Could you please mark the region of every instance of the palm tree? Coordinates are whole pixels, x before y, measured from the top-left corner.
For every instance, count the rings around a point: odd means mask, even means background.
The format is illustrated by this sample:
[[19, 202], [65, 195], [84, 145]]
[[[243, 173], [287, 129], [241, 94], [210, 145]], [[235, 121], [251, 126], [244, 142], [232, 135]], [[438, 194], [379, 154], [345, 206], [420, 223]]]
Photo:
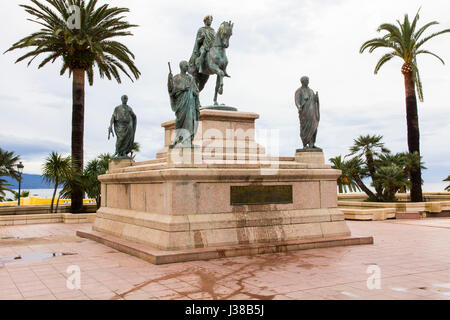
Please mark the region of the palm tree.
[[50, 212], [53, 213], [54, 202], [57, 190], [61, 183], [70, 175], [71, 171], [71, 162], [70, 157], [64, 157], [56, 152], [52, 152], [46, 159], [42, 169], [43, 171], [43, 180], [49, 184], [54, 184], [54, 190], [52, 198]]
[[88, 163], [84, 171], [84, 184], [85, 190], [89, 198], [96, 198], [97, 208], [100, 208], [101, 202], [101, 184], [97, 176], [105, 174], [108, 169], [110, 156], [108, 155], [102, 155]]
[[136, 153], [140, 152], [141, 146], [139, 142], [134, 142], [133, 145], [131, 152], [131, 158], [134, 160], [136, 156]]
[[[417, 105], [416, 90], [421, 103], [424, 99], [423, 92], [417, 61], [419, 55], [426, 54], [435, 57], [444, 63], [442, 59], [434, 53], [423, 48], [423, 45], [437, 36], [450, 32], [450, 28], [424, 37], [424, 32], [430, 27], [439, 23], [435, 21], [429, 22], [419, 29], [417, 25], [419, 18], [420, 9], [411, 24], [408, 15], [405, 15], [403, 23], [397, 20], [398, 26], [394, 24], [386, 23], [379, 26], [378, 32], [387, 32], [383, 37], [372, 39], [364, 43], [360, 49], [360, 54], [368, 49], [370, 53], [379, 48], [390, 49], [378, 62], [375, 68], [375, 74], [377, 74], [381, 67], [387, 62], [396, 57], [403, 59], [403, 64], [401, 71], [404, 77], [406, 97], [406, 111], [408, 134], [408, 145], [410, 154], [416, 152], [420, 155], [420, 138]], [[420, 202], [423, 200], [421, 170], [418, 168], [411, 172], [411, 201], [416, 202]]]
[[372, 200], [376, 199], [378, 197], [364, 184], [363, 179], [369, 176], [369, 175], [366, 168], [364, 168], [364, 162], [358, 157], [354, 157], [346, 162], [346, 170], [348, 175], [353, 178], [353, 179], [359, 188], [368, 195], [369, 199]]
[[[21, 5], [32, 17], [31, 21], [38, 23], [43, 28], [13, 44], [7, 51], [26, 48], [34, 48], [29, 52], [17, 59], [16, 63], [31, 57], [29, 64], [37, 57], [42, 54], [48, 54], [37, 67], [41, 68], [50, 62], [55, 62], [58, 58], [62, 58], [61, 76], [68, 70], [69, 76], [73, 76], [72, 97], [72, 160], [78, 172], [81, 173], [83, 169], [84, 123], [85, 97], [85, 77], [86, 75], [91, 86], [94, 81], [94, 69], [97, 67], [101, 78], [107, 77], [110, 81], [113, 77], [117, 82], [121, 83], [120, 71], [133, 80], [139, 78], [140, 72], [134, 64], [134, 54], [123, 44], [112, 39], [119, 37], [131, 36], [129, 29], [136, 26], [124, 21], [122, 14], [129, 12], [127, 8], [110, 7], [107, 3], [96, 8], [98, 0], [30, 0], [34, 5]], [[72, 212], [81, 212], [83, 201], [83, 191], [76, 186], [72, 191]], [[79, 11], [80, 26], [73, 26], [73, 10], [74, 6], [78, 8], [75, 12]]]
[[[20, 197], [22, 198], [26, 198], [30, 196], [31, 192], [28, 190], [23, 190], [22, 192], [21, 190]], [[19, 198], [19, 193], [17, 191], [13, 191], [14, 199], [15, 200], [17, 201]]]
[[6, 191], [13, 193], [14, 191], [8, 188], [12, 186], [11, 185], [7, 183], [7, 180], [0, 178], [0, 202], [3, 202], [5, 199], [6, 195]]
[[20, 157], [14, 154], [14, 152], [9, 152], [0, 148], [0, 177], [3, 176], [8, 176], [13, 178], [17, 180], [21, 177], [20, 176], [17, 170], [17, 164], [19, 163]]
[[343, 161], [342, 156], [339, 156], [329, 159], [332, 164], [332, 168], [335, 169], [340, 170], [342, 171], [342, 175], [338, 178], [337, 182], [339, 190], [339, 193], [345, 193], [352, 192], [361, 191], [361, 189], [357, 184], [354, 179], [349, 173], [348, 167], [348, 163], [347, 161]]
[[409, 182], [405, 174], [404, 169], [394, 164], [378, 168], [376, 175], [376, 179], [379, 183], [383, 189], [383, 193], [382, 198], [378, 199], [388, 202], [392, 202], [396, 200], [395, 194], [401, 189], [408, 186]]
[[[384, 146], [384, 144], [382, 141], [383, 137], [380, 135], [376, 135], [372, 136], [368, 135], [366, 136], [360, 136], [354, 140], [354, 143], [350, 150], [351, 153], [347, 156], [353, 156], [355, 155], [360, 158], [365, 157], [365, 161], [367, 166], [368, 172], [373, 181], [376, 181], [375, 176], [376, 171], [375, 166], [375, 156], [379, 156], [383, 154], [387, 154], [391, 152]], [[377, 194], [381, 194], [382, 190], [381, 186], [377, 184], [374, 185]]]
[[[450, 174], [444, 181], [446, 182], [450, 182]], [[450, 185], [446, 187], [445, 190], [449, 192], [450, 192]]]

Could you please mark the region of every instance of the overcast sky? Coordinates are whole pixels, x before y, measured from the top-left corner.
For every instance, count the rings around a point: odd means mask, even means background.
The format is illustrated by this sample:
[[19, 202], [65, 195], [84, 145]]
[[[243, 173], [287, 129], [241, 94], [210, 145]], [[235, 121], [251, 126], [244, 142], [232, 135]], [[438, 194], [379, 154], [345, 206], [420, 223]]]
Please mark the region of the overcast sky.
[[[190, 58], [196, 32], [203, 25], [202, 18], [209, 13], [214, 16], [213, 26], [216, 30], [222, 21], [232, 20], [235, 25], [228, 52], [230, 79], [225, 80], [224, 94], [219, 102], [238, 107], [240, 111], [257, 112], [261, 117], [256, 124], [257, 128], [280, 130], [280, 155], [293, 156], [300, 146], [298, 117], [293, 97], [303, 75], [309, 75], [311, 88], [320, 92], [322, 117], [317, 144], [324, 149], [326, 158], [347, 154], [353, 139], [362, 134], [382, 134], [387, 147], [396, 152], [407, 151], [404, 87], [400, 59], [388, 63], [376, 77], [372, 72], [383, 51], [361, 55], [358, 50], [363, 42], [378, 35], [376, 29], [382, 23], [402, 19], [405, 12], [413, 16], [422, 5], [420, 25], [435, 19], [442, 24], [431, 30], [450, 28], [450, 2], [446, 0], [384, 0], [380, 1], [356, 0], [225, 0], [179, 1], [152, 0], [102, 1], [116, 5], [129, 7], [128, 21], [140, 26], [134, 30], [134, 36], [122, 39], [136, 55], [136, 64], [143, 74], [135, 84], [125, 78], [122, 85], [96, 77], [94, 87], [86, 87], [85, 159], [90, 160], [100, 153], [114, 152], [114, 141], [107, 141], [107, 128], [110, 117], [122, 94], [129, 94], [129, 104], [138, 116], [136, 140], [143, 146], [137, 160], [153, 159], [163, 145], [163, 130], [159, 124], [174, 117], [170, 108], [167, 91], [167, 60], [178, 71], [178, 61]], [[26, 173], [39, 173], [44, 157], [53, 150], [63, 153], [70, 153], [71, 121], [71, 78], [59, 76], [60, 60], [39, 71], [35, 62], [28, 69], [26, 63], [13, 64], [22, 52], [13, 52], [1, 56], [0, 109], [0, 147], [13, 151], [22, 156]], [[444, 66], [431, 56], [420, 57], [419, 61], [425, 94], [425, 102], [419, 104], [422, 154], [428, 168], [424, 175], [427, 191], [440, 191], [445, 184], [441, 181], [450, 174], [450, 109], [449, 105], [450, 71], [450, 35], [444, 35], [429, 42], [428, 49], [440, 55], [449, 65]], [[26, 20], [27, 15], [18, 5], [30, 1], [2, 0], [2, 9], [0, 50], [4, 52], [14, 42], [35, 30], [37, 25]], [[215, 81], [211, 81], [201, 95], [201, 103], [206, 106], [212, 102]]]

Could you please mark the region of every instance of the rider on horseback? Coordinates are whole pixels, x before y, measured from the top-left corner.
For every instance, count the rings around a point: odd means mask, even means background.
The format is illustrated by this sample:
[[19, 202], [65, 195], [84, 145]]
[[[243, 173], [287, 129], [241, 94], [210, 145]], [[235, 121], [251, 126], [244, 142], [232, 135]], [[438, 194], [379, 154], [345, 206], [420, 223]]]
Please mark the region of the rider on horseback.
[[194, 48], [192, 56], [190, 60], [190, 65], [194, 67], [199, 70], [199, 73], [203, 73], [203, 69], [206, 56], [208, 52], [214, 44], [215, 38], [215, 30], [211, 26], [213, 18], [210, 14], [204, 18], [203, 22], [206, 25], [198, 30]]

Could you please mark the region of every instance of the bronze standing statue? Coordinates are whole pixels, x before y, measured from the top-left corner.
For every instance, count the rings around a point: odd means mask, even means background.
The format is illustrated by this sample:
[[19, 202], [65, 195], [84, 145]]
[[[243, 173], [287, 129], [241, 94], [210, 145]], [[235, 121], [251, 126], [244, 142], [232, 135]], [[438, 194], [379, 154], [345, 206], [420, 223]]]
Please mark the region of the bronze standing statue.
[[108, 140], [110, 139], [111, 133], [114, 138], [114, 131], [117, 138], [115, 154], [114, 154], [113, 158], [118, 159], [127, 159], [131, 157], [127, 156], [132, 152], [137, 124], [137, 120], [136, 116], [131, 107], [127, 106], [128, 98], [125, 94], [121, 99], [122, 100], [122, 104], [116, 107], [113, 114], [110, 122], [110, 126], [108, 130]]
[[217, 75], [214, 99], [214, 105], [217, 106], [219, 105], [217, 101], [218, 94], [223, 95], [223, 81], [224, 77], [230, 77], [226, 71], [228, 64], [228, 59], [226, 55], [226, 50], [229, 46], [229, 40], [232, 34], [234, 24], [230, 22], [223, 22], [215, 35], [214, 29], [210, 26], [213, 20], [213, 16], [207, 16], [204, 20], [205, 26], [199, 29], [196, 38], [193, 52], [189, 62], [189, 73], [191, 73], [200, 91], [202, 91], [209, 78], [210, 75]]
[[174, 111], [176, 115], [176, 137], [170, 148], [171, 149], [176, 147], [187, 148], [194, 148], [193, 141], [198, 128], [198, 123], [200, 110], [199, 91], [193, 77], [187, 73], [189, 66], [188, 61], [180, 61], [180, 74], [173, 76], [169, 65], [170, 71], [168, 81], [168, 89], [172, 111]]
[[301, 139], [305, 150], [308, 149], [319, 151], [321, 151], [321, 149], [315, 146], [320, 118], [320, 105], [318, 92], [316, 93], [308, 87], [309, 83], [309, 77], [302, 77], [301, 79], [302, 87], [297, 90], [295, 94], [295, 102], [299, 113], [300, 127], [301, 125], [300, 133]]

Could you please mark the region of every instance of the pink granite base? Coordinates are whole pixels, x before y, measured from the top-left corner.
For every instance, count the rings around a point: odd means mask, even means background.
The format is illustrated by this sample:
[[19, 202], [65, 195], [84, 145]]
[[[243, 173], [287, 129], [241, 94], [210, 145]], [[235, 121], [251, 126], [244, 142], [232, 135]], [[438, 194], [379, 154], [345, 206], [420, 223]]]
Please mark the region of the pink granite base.
[[199, 261], [242, 256], [253, 256], [263, 254], [278, 253], [303, 250], [318, 248], [326, 248], [342, 246], [365, 245], [369, 245], [374, 243], [373, 237], [339, 237], [320, 239], [289, 241], [274, 243], [251, 244], [210, 248], [201, 248], [188, 250], [168, 251], [155, 249], [148, 246], [125, 240], [117, 237], [94, 231], [88, 232], [78, 231], [77, 236], [95, 241], [124, 253], [132, 255], [156, 265], [176, 263], [191, 261]]
[[[128, 167], [110, 169], [107, 174], [99, 177], [101, 183], [102, 203], [93, 227], [92, 237], [102, 242], [119, 245], [137, 256], [146, 251], [146, 259], [158, 263], [211, 259], [236, 255], [251, 255], [261, 253], [294, 250], [332, 243], [326, 246], [345, 245], [347, 240], [354, 244], [359, 241], [354, 240], [337, 203], [337, 179], [342, 173], [321, 161], [298, 162], [294, 157], [282, 157], [265, 154], [265, 149], [255, 141], [254, 122], [260, 116], [250, 113], [203, 110], [200, 114], [199, 130], [194, 142], [197, 148], [169, 150], [169, 145], [173, 139], [175, 120], [162, 124], [165, 129], [165, 147], [157, 155], [156, 159], [134, 163]], [[282, 190], [269, 193], [262, 190]]]

